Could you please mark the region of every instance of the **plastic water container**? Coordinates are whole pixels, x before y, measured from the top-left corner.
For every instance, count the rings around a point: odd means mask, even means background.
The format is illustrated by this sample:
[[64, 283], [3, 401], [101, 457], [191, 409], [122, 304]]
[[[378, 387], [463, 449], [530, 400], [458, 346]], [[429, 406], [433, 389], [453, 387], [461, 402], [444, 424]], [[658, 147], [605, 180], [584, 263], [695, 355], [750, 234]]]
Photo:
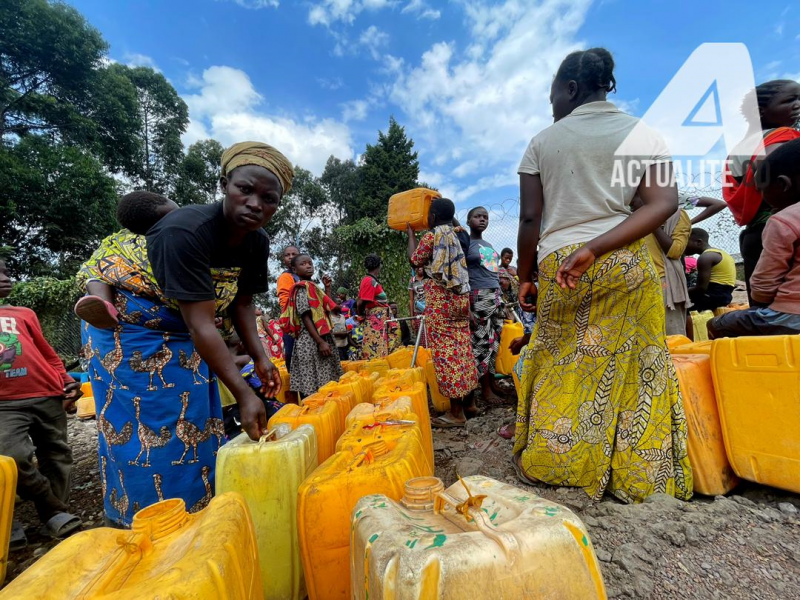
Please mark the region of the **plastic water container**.
[[343, 424], [339, 412], [339, 405], [332, 402], [313, 407], [307, 405], [302, 407], [292, 404], [288, 404], [281, 408], [267, 423], [270, 430], [281, 424], [288, 424], [293, 430], [304, 424], [312, 425], [316, 431], [318, 462], [322, 462], [334, 453], [336, 443], [343, 430]]
[[416, 367], [415, 368], [391, 369], [387, 372], [385, 377], [379, 378], [376, 382], [376, 387], [391, 385], [412, 385], [417, 382], [426, 383], [426, 379], [424, 369]]
[[402, 347], [388, 355], [387, 358], [391, 369], [408, 369], [411, 365], [411, 360], [413, 356], [413, 348], [406, 347]]
[[667, 346], [670, 353], [674, 349], [684, 345], [691, 344], [693, 340], [683, 335], [671, 335], [666, 337]]
[[713, 313], [715, 317], [730, 312], [741, 310], [745, 310], [749, 308], [749, 304], [743, 303], [745, 304], [737, 303], [732, 303], [727, 306], [714, 309]]
[[359, 371], [362, 366], [367, 362], [363, 360], [357, 360], [355, 361], [346, 361], [341, 364], [345, 372], [355, 372]]
[[513, 340], [524, 335], [524, 328], [522, 323], [506, 320], [502, 329], [495, 366], [496, 372], [503, 375], [511, 375], [514, 367], [520, 356], [512, 354], [510, 345]]
[[688, 432], [688, 454], [693, 473], [694, 491], [701, 494], [713, 496], [725, 494], [734, 488], [739, 482], [728, 460], [725, 449], [714, 387], [712, 378], [710, 356], [703, 354], [682, 354], [673, 356], [687, 420]]
[[433, 360], [428, 360], [425, 364], [425, 370], [426, 378], [430, 392], [431, 400], [434, 408], [440, 412], [446, 412], [450, 410], [450, 399], [447, 397], [441, 394], [436, 376], [435, 368]]
[[245, 500], [236, 492], [212, 498], [207, 508], [195, 514], [186, 513], [183, 499], [168, 499], [141, 510], [134, 517], [131, 530], [99, 528], [77, 533], [59, 544], [0, 592], [0, 597], [18, 600], [39, 600], [47, 598], [91, 600], [151, 600], [155, 598], [190, 599], [209, 598], [231, 600], [254, 600], [262, 598], [262, 586], [254, 527]]
[[239, 492], [247, 503], [254, 524], [260, 561], [263, 591], [265, 600], [302, 599], [306, 595], [297, 532], [297, 492], [301, 483], [318, 466], [317, 459], [316, 434], [312, 425], [302, 425], [293, 431], [283, 423], [255, 442], [245, 434], [241, 434], [220, 448], [216, 463], [216, 493]]
[[370, 425], [380, 421], [399, 421], [411, 419], [416, 421], [419, 419], [414, 412], [412, 402], [409, 397], [401, 397], [394, 400], [379, 404], [364, 403], [356, 405], [347, 416], [345, 426], [345, 433], [356, 423]]
[[96, 417], [96, 407], [95, 398], [92, 396], [83, 396], [77, 400], [75, 404], [77, 411], [76, 415], [78, 419], [90, 419]]
[[373, 359], [365, 362], [359, 369], [361, 373], [377, 373], [381, 376], [385, 376], [388, 371], [391, 367], [388, 360], [382, 358], [380, 359]]
[[335, 403], [338, 407], [341, 430], [344, 430], [346, 417], [352, 409], [355, 404], [355, 395], [350, 391], [328, 391], [324, 392], [319, 392], [306, 397], [302, 401], [302, 406], [306, 406], [314, 408], [330, 402]]
[[694, 342], [704, 341], [708, 341], [707, 325], [708, 321], [714, 317], [713, 311], [708, 310], [701, 312], [691, 311], [690, 314], [693, 326]]
[[407, 481], [402, 501], [383, 495], [371, 495], [360, 500], [353, 513], [350, 567], [352, 598], [376, 600], [460, 599], [483, 600], [535, 598], [550, 598], [584, 600], [606, 598], [602, 576], [589, 535], [580, 519], [564, 506], [540, 498], [531, 492], [481, 476], [470, 476], [444, 490], [440, 479], [429, 477]]
[[711, 347], [714, 342], [710, 340], [695, 342], [678, 346], [669, 350], [673, 356], [684, 354], [703, 354], [711, 356]]
[[425, 368], [425, 364], [431, 359], [431, 353], [426, 347], [420, 346], [417, 350], [417, 356], [415, 366], [418, 367]]
[[408, 478], [419, 477], [431, 471], [418, 431], [415, 426], [395, 429], [399, 434], [376, 439], [370, 434], [361, 439], [375, 443], [368, 444], [358, 443], [354, 437], [348, 444], [350, 449], [338, 452], [320, 465], [300, 487], [298, 494], [298, 530], [307, 589], [311, 600], [350, 599], [349, 555], [351, 514], [356, 504], [363, 496], [378, 493], [397, 500], [403, 496], [404, 483]]
[[4, 582], [8, 564], [8, 552], [16, 495], [17, 473], [16, 463], [13, 458], [6, 456], [0, 456], [0, 586]]
[[365, 402], [369, 402], [372, 396], [374, 380], [370, 377], [363, 377], [357, 372], [351, 371], [343, 374], [338, 383], [351, 391], [352, 391], [356, 398], [356, 403]]
[[427, 223], [431, 204], [434, 199], [442, 196], [439, 192], [425, 188], [417, 188], [392, 195], [389, 200], [387, 219], [389, 228], [404, 232], [409, 224], [416, 231], [421, 231], [429, 228]]
[[800, 445], [798, 435], [800, 428], [800, 336], [783, 336], [727, 338], [713, 341], [711, 358], [713, 378], [727, 455], [736, 474], [743, 479], [800, 493]]
[[419, 425], [423, 438], [425, 450], [431, 465], [434, 465], [432, 437], [428, 404], [427, 387], [422, 383], [417, 383], [412, 385], [399, 385], [381, 386], [374, 391], [373, 400], [384, 398], [388, 398], [393, 400], [407, 395], [411, 400], [415, 414], [419, 417]]

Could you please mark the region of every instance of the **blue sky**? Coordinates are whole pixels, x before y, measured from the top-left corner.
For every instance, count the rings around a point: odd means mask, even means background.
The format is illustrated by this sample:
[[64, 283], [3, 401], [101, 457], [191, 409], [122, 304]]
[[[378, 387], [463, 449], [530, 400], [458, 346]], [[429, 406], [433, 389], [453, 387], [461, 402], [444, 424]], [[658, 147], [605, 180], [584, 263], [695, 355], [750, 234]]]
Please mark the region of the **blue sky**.
[[329, 154], [355, 159], [394, 115], [415, 141], [420, 154], [421, 178], [455, 199], [460, 209], [479, 204], [492, 205], [517, 196], [516, 167], [529, 139], [551, 122], [548, 94], [552, 75], [568, 51], [595, 46], [607, 46], [616, 57], [618, 93], [610, 98], [635, 115], [642, 115], [694, 49], [703, 42], [744, 42], [751, 53], [757, 82], [776, 77], [800, 78], [800, 7], [786, 0], [761, 2], [727, 1], [554, 0], [485, 2], [480, 0], [291, 0], [75, 0], [71, 1], [110, 42], [110, 58], [128, 64], [155, 66], [166, 75], [190, 106], [191, 125], [184, 140], [187, 144], [211, 135], [225, 144], [256, 138], [274, 144], [298, 164], [319, 175]]

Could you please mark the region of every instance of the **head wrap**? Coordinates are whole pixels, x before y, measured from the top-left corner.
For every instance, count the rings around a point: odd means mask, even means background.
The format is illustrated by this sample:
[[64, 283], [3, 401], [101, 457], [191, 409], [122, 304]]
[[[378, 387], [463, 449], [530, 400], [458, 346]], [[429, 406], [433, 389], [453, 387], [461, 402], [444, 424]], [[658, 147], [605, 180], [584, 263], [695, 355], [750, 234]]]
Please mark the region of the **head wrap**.
[[339, 287], [337, 290], [337, 295], [347, 295], [349, 292], [347, 288], [343, 287]]
[[294, 172], [291, 162], [278, 150], [267, 144], [259, 142], [240, 142], [230, 147], [223, 153], [221, 161], [221, 176], [227, 177], [235, 168], [246, 165], [255, 165], [263, 167], [275, 175], [281, 184], [283, 196], [291, 190]]

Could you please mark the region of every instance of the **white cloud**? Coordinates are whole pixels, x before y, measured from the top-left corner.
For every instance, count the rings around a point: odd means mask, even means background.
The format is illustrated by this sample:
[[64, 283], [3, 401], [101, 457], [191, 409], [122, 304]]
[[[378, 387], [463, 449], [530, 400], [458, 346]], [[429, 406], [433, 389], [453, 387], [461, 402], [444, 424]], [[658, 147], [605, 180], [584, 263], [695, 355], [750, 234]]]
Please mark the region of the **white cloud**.
[[367, 116], [370, 105], [370, 102], [363, 100], [353, 100], [341, 104], [342, 110], [342, 118], [344, 122], [355, 121], [363, 121]]
[[342, 22], [350, 25], [360, 13], [364, 11], [377, 11], [394, 5], [397, 0], [325, 0], [312, 4], [309, 9], [308, 21], [312, 25], [319, 25], [330, 26], [337, 22]]
[[124, 53], [123, 59], [126, 65], [130, 67], [148, 67], [160, 72], [159, 68], [152, 57], [138, 53]]
[[334, 91], [339, 89], [343, 87], [344, 85], [342, 78], [337, 76], [332, 78], [317, 78], [317, 83], [324, 89]]
[[[279, 0], [231, 0], [236, 4], [241, 7], [248, 9], [253, 9], [255, 10], [265, 8], [279, 8]], [[220, 1], [232, 1], [230, 0], [217, 0]]]
[[409, 13], [416, 14], [418, 19], [423, 20], [421, 19], [438, 20], [441, 16], [441, 11], [432, 8], [423, 0], [412, 0], [406, 4], [400, 13]]
[[549, 90], [553, 75], [564, 57], [578, 47], [575, 37], [583, 21], [591, 0], [545, 0], [535, 5], [514, 0], [493, 4], [479, 0], [465, 0], [462, 4], [473, 39], [480, 40], [481, 48], [471, 47], [461, 50], [454, 42], [439, 41], [425, 52], [416, 66], [390, 56], [384, 57], [385, 72], [389, 74], [388, 99], [405, 111], [409, 131], [421, 147], [429, 151], [432, 163], [440, 168], [451, 162], [456, 162], [450, 177], [442, 182], [445, 186], [464, 177], [456, 201], [496, 187], [517, 184], [516, 167], [530, 138], [552, 122], [549, 101]]
[[373, 25], [363, 31], [359, 39], [359, 43], [363, 46], [367, 48], [374, 60], [378, 60], [380, 57], [380, 48], [387, 45], [389, 40], [389, 35], [375, 26]]
[[204, 71], [201, 78], [196, 78], [195, 87], [199, 88], [196, 93], [183, 96], [190, 110], [190, 124], [182, 139], [187, 146], [197, 140], [212, 137], [226, 146], [245, 140], [261, 140], [278, 148], [293, 162], [319, 175], [322, 171], [328, 158], [332, 154], [342, 159], [353, 158], [354, 152], [350, 131], [345, 123], [331, 119], [321, 119], [311, 116], [299, 120], [290, 116], [269, 114], [259, 110], [264, 98], [255, 88], [245, 72], [228, 66], [214, 66]]

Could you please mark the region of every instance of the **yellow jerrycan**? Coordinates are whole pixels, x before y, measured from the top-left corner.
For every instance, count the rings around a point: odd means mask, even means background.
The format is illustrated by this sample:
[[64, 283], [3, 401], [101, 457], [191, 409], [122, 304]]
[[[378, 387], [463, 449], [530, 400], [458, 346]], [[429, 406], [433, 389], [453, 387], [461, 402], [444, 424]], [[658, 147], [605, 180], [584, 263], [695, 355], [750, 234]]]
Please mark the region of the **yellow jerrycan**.
[[309, 406], [302, 407], [292, 404], [288, 404], [281, 408], [268, 422], [268, 429], [272, 429], [283, 423], [288, 424], [293, 430], [306, 423], [313, 426], [316, 434], [318, 462], [323, 462], [334, 453], [336, 443], [343, 430], [343, 424], [339, 414], [339, 406], [332, 402], [313, 407]]
[[683, 335], [670, 335], [666, 337], [667, 346], [670, 353], [674, 349], [684, 345], [692, 343], [691, 339]]
[[432, 466], [434, 462], [431, 426], [428, 405], [427, 387], [422, 383], [416, 383], [412, 385], [398, 385], [382, 386], [376, 389], [373, 396], [373, 400], [384, 398], [396, 399], [400, 397], [407, 396], [411, 399], [415, 414], [418, 416], [420, 429], [422, 434], [426, 453]]
[[513, 600], [527, 598], [550, 598], [584, 600], [607, 598], [601, 573], [588, 533], [579, 518], [563, 506], [540, 498], [531, 492], [481, 476], [470, 476], [445, 490], [440, 479], [427, 477], [406, 482], [404, 498], [399, 502], [385, 495], [373, 495], [362, 498], [353, 512], [350, 567], [353, 599], [439, 600]]
[[450, 399], [442, 394], [441, 394], [435, 370], [434, 361], [431, 359], [425, 363], [425, 370], [426, 380], [430, 391], [431, 399], [434, 408], [440, 412], [446, 412], [450, 410]]
[[75, 404], [77, 409], [76, 416], [79, 419], [84, 420], [94, 418], [96, 417], [96, 406], [94, 396], [83, 396], [77, 400]]
[[374, 387], [374, 383], [378, 377], [371, 374], [363, 374], [359, 372], [351, 371], [343, 374], [339, 381], [340, 384], [351, 386], [353, 392], [356, 396], [358, 402], [370, 402]]
[[381, 377], [386, 375], [387, 372], [391, 367], [387, 358], [380, 358], [367, 361], [360, 369], [360, 373], [378, 373]]
[[739, 482], [727, 458], [713, 384], [710, 359], [709, 355], [691, 354], [680, 354], [672, 357], [680, 387], [687, 421], [688, 437], [688, 454], [692, 470], [694, 491], [701, 494], [713, 496], [725, 494], [734, 488]]
[[400, 231], [405, 231], [409, 223], [414, 231], [421, 231], [429, 228], [427, 222], [431, 204], [434, 199], [442, 196], [439, 192], [425, 188], [416, 188], [392, 195], [389, 200], [387, 216], [388, 227]]
[[342, 363], [342, 366], [345, 372], [358, 372], [361, 368], [366, 362], [365, 360], [356, 360], [354, 361], [347, 361]]
[[302, 405], [314, 408], [327, 403], [335, 403], [338, 407], [341, 429], [344, 430], [346, 417], [355, 404], [355, 399], [354, 394], [350, 391], [333, 391], [329, 390], [325, 392], [319, 392], [306, 397], [302, 401]]
[[516, 363], [520, 356], [512, 354], [510, 345], [513, 340], [524, 335], [524, 328], [522, 323], [509, 320], [505, 320], [501, 334], [495, 367], [497, 373], [507, 376], [511, 374]]
[[354, 405], [368, 400], [365, 397], [365, 385], [362, 385], [362, 378], [349, 378], [342, 381], [332, 381], [319, 388], [318, 393], [325, 395], [335, 392], [346, 394], [352, 394]]
[[16, 463], [13, 458], [6, 456], [0, 456], [0, 586], [4, 582], [8, 564], [8, 551], [14, 511], [16, 494], [17, 474]]
[[713, 311], [707, 310], [702, 312], [692, 311], [689, 313], [692, 321], [693, 329], [693, 342], [708, 341], [707, 325], [708, 321], [714, 317]]
[[388, 385], [412, 385], [417, 382], [426, 383], [426, 379], [424, 369], [416, 367], [412, 368], [390, 369], [385, 376], [378, 379], [375, 384], [378, 387]]
[[406, 347], [402, 347], [389, 354], [387, 358], [390, 365], [391, 369], [408, 369], [411, 365], [411, 360], [413, 356], [413, 348]]
[[678, 346], [669, 350], [673, 356], [685, 354], [703, 354], [710, 356], [711, 352], [711, 348], [714, 342], [710, 340], [705, 340], [707, 341], [693, 342]]
[[301, 600], [306, 594], [297, 533], [297, 492], [301, 483], [318, 466], [315, 429], [310, 425], [301, 425], [294, 430], [282, 423], [256, 442], [243, 433], [220, 448], [216, 462], [216, 493], [239, 492], [247, 503], [254, 524], [260, 562], [264, 600]]
[[355, 438], [348, 443], [352, 449], [338, 452], [320, 465], [300, 487], [298, 494], [298, 531], [307, 589], [310, 600], [350, 599], [349, 554], [351, 514], [358, 500], [366, 495], [380, 493], [397, 500], [403, 496], [404, 482], [410, 477], [419, 477], [430, 472], [430, 466], [421, 443], [418, 428], [413, 425], [395, 428], [391, 434], [376, 440], [367, 428], [360, 444]]
[[60, 543], [0, 592], [0, 598], [31, 600], [54, 598], [61, 600], [111, 600], [195, 599], [254, 600], [262, 598], [262, 586], [254, 527], [245, 501], [239, 493], [232, 492], [211, 499], [208, 507], [195, 514], [186, 513], [183, 499], [169, 499], [144, 508], [134, 516], [131, 530], [98, 528], [78, 533]]
[[418, 418], [413, 411], [412, 400], [408, 397], [401, 397], [383, 404], [378, 404], [364, 403], [356, 405], [348, 415], [346, 419], [345, 428], [345, 432], [355, 423], [372, 424], [378, 421], [400, 421], [410, 419], [417, 421]]
[[800, 428], [800, 335], [784, 335], [782, 336], [726, 338], [713, 341], [711, 357], [713, 378], [726, 452], [734, 470], [740, 478], [800, 493], [800, 444], [797, 439]]

